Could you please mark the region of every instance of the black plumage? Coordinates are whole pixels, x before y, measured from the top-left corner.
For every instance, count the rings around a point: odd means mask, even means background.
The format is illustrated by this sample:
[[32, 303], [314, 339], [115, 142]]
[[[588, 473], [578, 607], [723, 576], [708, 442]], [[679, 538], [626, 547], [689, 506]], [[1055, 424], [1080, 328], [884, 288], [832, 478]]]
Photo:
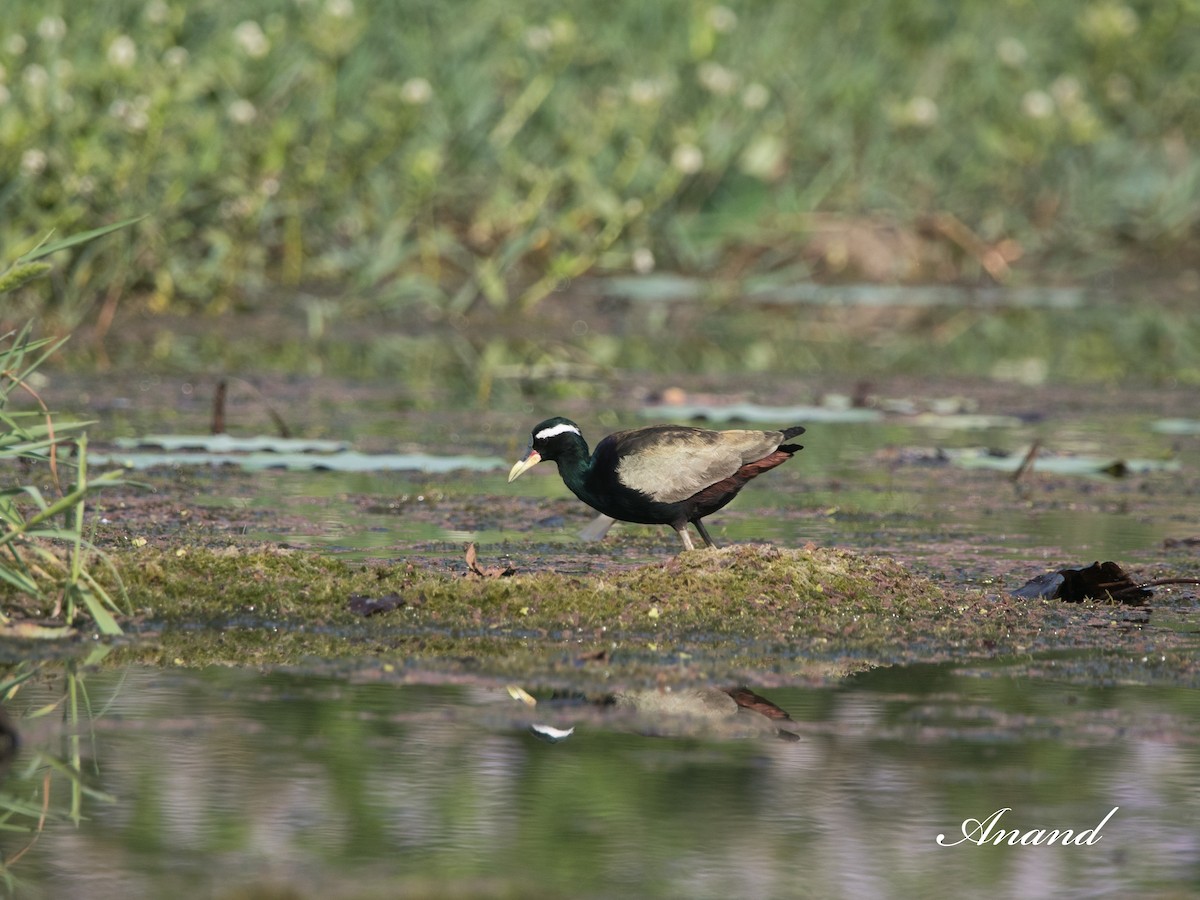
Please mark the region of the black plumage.
[[660, 425], [614, 433], [601, 440], [591, 455], [576, 423], [558, 416], [536, 425], [528, 451], [510, 470], [509, 482], [543, 459], [555, 461], [564, 482], [585, 504], [615, 519], [634, 523], [671, 525], [679, 534], [686, 550], [694, 548], [686, 524], [693, 523], [707, 546], [715, 546], [701, 519], [726, 505], [749, 480], [787, 460], [803, 447], [784, 442], [806, 431], [799, 425], [779, 431], [732, 430], [714, 431], [675, 425]]

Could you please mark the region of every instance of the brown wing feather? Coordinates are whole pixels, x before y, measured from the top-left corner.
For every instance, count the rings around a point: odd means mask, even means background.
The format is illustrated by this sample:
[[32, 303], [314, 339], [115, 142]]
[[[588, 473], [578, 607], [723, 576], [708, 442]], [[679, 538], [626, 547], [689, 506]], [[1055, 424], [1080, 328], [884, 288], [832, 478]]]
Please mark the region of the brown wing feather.
[[746, 464], [755, 462], [771, 454], [784, 439], [783, 432], [772, 432], [737, 430], [718, 432], [679, 426], [658, 426], [615, 435], [618, 456], [617, 477], [625, 485], [641, 492], [660, 502], [672, 503], [688, 499], [708, 487], [731, 477]]

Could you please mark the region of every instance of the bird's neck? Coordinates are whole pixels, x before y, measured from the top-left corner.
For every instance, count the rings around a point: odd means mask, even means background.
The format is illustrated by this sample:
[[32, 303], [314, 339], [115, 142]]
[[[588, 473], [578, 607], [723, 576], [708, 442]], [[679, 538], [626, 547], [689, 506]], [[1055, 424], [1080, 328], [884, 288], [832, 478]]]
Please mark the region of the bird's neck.
[[587, 476], [590, 470], [592, 460], [585, 442], [580, 439], [572, 442], [559, 452], [555, 460], [561, 477], [564, 482], [574, 493], [587, 501]]

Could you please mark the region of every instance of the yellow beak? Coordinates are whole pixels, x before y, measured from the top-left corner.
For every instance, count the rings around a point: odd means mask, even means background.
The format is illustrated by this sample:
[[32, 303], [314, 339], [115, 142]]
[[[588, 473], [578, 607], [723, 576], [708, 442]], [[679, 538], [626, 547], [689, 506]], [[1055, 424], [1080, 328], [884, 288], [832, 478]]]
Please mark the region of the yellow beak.
[[541, 456], [537, 451], [530, 449], [526, 455], [514, 465], [510, 471], [508, 478], [509, 484], [523, 473], [541, 461]]

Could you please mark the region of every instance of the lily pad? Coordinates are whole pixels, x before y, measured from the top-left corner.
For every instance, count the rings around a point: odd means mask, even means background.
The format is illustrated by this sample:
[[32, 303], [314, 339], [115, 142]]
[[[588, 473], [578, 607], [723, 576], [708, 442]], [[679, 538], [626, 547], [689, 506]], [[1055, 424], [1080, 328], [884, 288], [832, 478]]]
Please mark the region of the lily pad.
[[788, 284], [764, 284], [753, 287], [745, 293], [748, 300], [776, 304], [794, 304], [820, 306], [845, 306], [882, 308], [905, 307], [942, 307], [1074, 309], [1083, 305], [1084, 292], [1077, 288], [1041, 288], [966, 287], [947, 285], [897, 285], [868, 283], [844, 285], [824, 285], [806, 281]]
[[[891, 308], [900, 307], [956, 307], [1005, 309], [1016, 308], [1068, 310], [1082, 308], [1085, 300], [1085, 291], [1072, 287], [975, 287], [944, 285], [900, 285], [868, 283], [827, 285], [805, 280], [759, 278], [746, 281], [742, 295], [746, 302], [776, 305]], [[649, 302], [695, 301], [712, 294], [711, 283], [703, 279], [666, 274], [622, 276], [597, 280], [593, 285], [602, 295]]]
[[778, 425], [794, 422], [801, 423], [864, 423], [881, 421], [883, 417], [879, 410], [859, 408], [838, 408], [806, 405], [786, 406], [767, 406], [751, 403], [740, 403], [725, 405], [695, 404], [658, 404], [642, 407], [641, 414], [644, 418], [657, 419], [670, 419], [705, 420], [716, 423], [738, 421], [750, 423], [772, 423]]
[[1200, 420], [1183, 418], [1169, 418], [1155, 421], [1151, 426], [1152, 431], [1163, 434], [1176, 435], [1200, 435]]
[[[1046, 474], [1121, 477], [1132, 474], [1145, 474], [1155, 472], [1177, 472], [1181, 468], [1177, 459], [1123, 459], [1085, 455], [1059, 456], [1050, 456], [1043, 453], [1037, 456], [1032, 466], [1033, 471]], [[1022, 464], [1027, 454], [1027, 450], [1009, 454], [998, 454], [994, 451], [983, 448], [945, 449], [944, 455], [957, 465], [965, 468], [984, 469], [1015, 473]]]
[[664, 273], [660, 273], [633, 277], [618, 276], [602, 280], [597, 285], [604, 296], [628, 298], [637, 301], [661, 302], [683, 300], [696, 300], [703, 296], [709, 289], [703, 280]]
[[118, 447], [131, 450], [154, 448], [166, 451], [206, 451], [210, 453], [243, 453], [266, 452], [289, 453], [334, 453], [350, 449], [345, 441], [309, 439], [285, 438], [269, 436], [238, 437], [227, 434], [209, 435], [148, 435], [137, 438], [122, 438], [115, 442]]
[[941, 428], [951, 430], [980, 430], [1017, 427], [1023, 424], [1021, 419], [1015, 416], [966, 413], [943, 414], [932, 412], [924, 412], [905, 420], [905, 424], [923, 427]]
[[94, 453], [89, 456], [90, 462], [100, 465], [115, 465], [140, 470], [166, 466], [207, 466], [234, 465], [249, 471], [279, 470], [296, 471], [324, 470], [346, 472], [397, 471], [417, 471], [427, 473], [442, 473], [461, 470], [490, 471], [506, 468], [506, 462], [498, 457], [452, 456], [436, 456], [425, 454], [368, 454], [348, 450], [335, 453], [296, 453], [260, 452], [241, 454], [206, 452], [138, 452], [106, 454]]

